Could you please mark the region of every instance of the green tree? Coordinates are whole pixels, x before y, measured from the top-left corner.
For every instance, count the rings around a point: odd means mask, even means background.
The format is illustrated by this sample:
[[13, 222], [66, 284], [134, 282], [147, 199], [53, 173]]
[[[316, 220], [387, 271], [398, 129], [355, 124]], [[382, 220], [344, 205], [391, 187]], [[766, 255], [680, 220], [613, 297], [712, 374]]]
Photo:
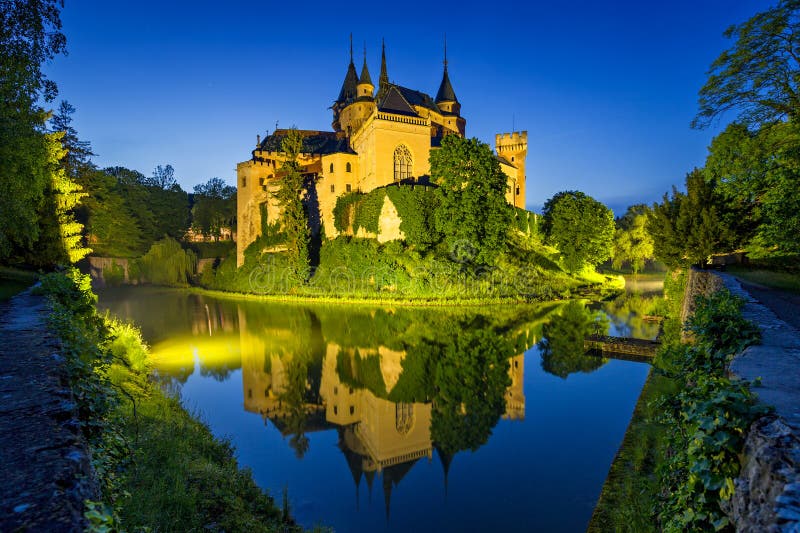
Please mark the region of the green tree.
[[197, 259], [195, 254], [190, 250], [184, 250], [176, 240], [166, 237], [152, 245], [146, 254], [136, 261], [134, 270], [138, 269], [139, 276], [142, 281], [159, 285], [178, 286], [186, 286], [196, 272]]
[[585, 336], [591, 334], [606, 334], [608, 330], [608, 320], [602, 312], [593, 313], [587, 309], [584, 303], [579, 301], [570, 301], [562, 308], [560, 313], [555, 315], [543, 326], [542, 339], [538, 344], [541, 351], [541, 366], [546, 372], [565, 379], [572, 373], [580, 372], [587, 373], [593, 372], [605, 364], [606, 360], [600, 357], [585, 354], [584, 347]]
[[556, 194], [545, 203], [543, 211], [543, 228], [548, 241], [561, 252], [564, 265], [569, 272], [576, 272], [588, 266], [594, 266], [610, 258], [613, 250], [614, 220], [612, 211], [601, 203], [579, 191], [564, 191]]
[[725, 224], [727, 208], [724, 201], [717, 191], [715, 181], [706, 181], [701, 170], [696, 169], [686, 176], [686, 194], [682, 193], [673, 187], [672, 198], [665, 194], [661, 204], [654, 204], [652, 216], [648, 218], [647, 229], [654, 241], [654, 254], [656, 258], [671, 267], [689, 264], [707, 265], [712, 254], [732, 251], [736, 240], [735, 233]]
[[277, 189], [273, 194], [282, 210], [281, 224], [286, 235], [287, 249], [287, 256], [290, 269], [297, 282], [303, 283], [308, 277], [309, 261], [309, 247], [311, 236], [309, 227], [308, 216], [303, 200], [306, 192], [306, 181], [300, 170], [300, 166], [297, 160], [302, 148], [302, 136], [296, 128], [291, 128], [281, 143], [281, 149], [286, 155], [286, 160], [281, 168], [282, 176]]
[[744, 23], [732, 26], [724, 33], [725, 37], [735, 39], [733, 45], [719, 56], [711, 65], [707, 82], [700, 91], [699, 111], [692, 123], [692, 127], [703, 128], [709, 126], [714, 119], [727, 112], [737, 112], [739, 121], [751, 127], [786, 119], [796, 121], [800, 112], [800, 64], [797, 59], [800, 46], [800, 0], [781, 0], [775, 7], [755, 15]]
[[58, 110], [52, 117], [50, 121], [50, 131], [55, 132], [62, 132], [61, 142], [66, 152], [61, 164], [69, 176], [79, 181], [82, 173], [94, 169], [91, 157], [95, 155], [92, 151], [90, 142], [81, 140], [72, 124], [75, 108], [64, 99], [60, 104]]
[[62, 132], [44, 134], [47, 155], [43, 163], [48, 176], [48, 182], [44, 190], [43, 199], [37, 212], [39, 229], [38, 238], [26, 254], [26, 263], [42, 267], [60, 264], [73, 263], [81, 259], [91, 251], [83, 245], [82, 225], [75, 220], [74, 211], [86, 194], [79, 185], [69, 177], [60, 163], [67, 153], [61, 143]]
[[435, 390], [433, 402], [431, 426], [431, 437], [439, 449], [450, 456], [463, 449], [475, 450], [487, 442], [494, 427], [505, 410], [505, 392], [511, 382], [508, 372], [510, 357], [514, 355], [512, 344], [492, 329], [471, 324], [460, 329], [458, 334], [447, 340], [436, 360], [433, 379]]
[[80, 183], [88, 193], [78, 213], [79, 220], [84, 224], [87, 241], [96, 255], [116, 257], [137, 257], [146, 251], [142, 238], [142, 233], [137, 220], [133, 215], [129, 203], [123, 195], [121, 188], [116, 177], [98, 169], [89, 169], [81, 172]]
[[459, 247], [466, 246], [474, 249], [474, 257], [465, 257], [479, 264], [492, 264], [499, 253], [506, 249], [507, 235], [513, 221], [513, 210], [506, 201], [507, 179], [489, 146], [475, 139], [465, 139], [455, 135], [448, 135], [443, 138], [440, 149], [431, 151], [430, 156], [431, 178], [439, 187], [435, 190], [438, 201], [434, 212], [435, 228], [443, 235], [445, 244], [455, 252]]
[[613, 268], [620, 269], [625, 262], [629, 263], [635, 275], [644, 268], [646, 261], [653, 258], [653, 240], [646, 228], [649, 211], [646, 205], [640, 204], [629, 207], [624, 216], [616, 221], [616, 229], [614, 237]]
[[794, 122], [780, 122], [761, 126], [758, 131], [736, 122], [730, 125], [711, 142], [704, 172], [707, 180], [716, 182], [727, 207], [726, 225], [735, 233], [738, 247], [746, 247], [753, 254], [779, 255], [800, 253], [800, 244], [796, 237], [800, 228], [800, 150], [800, 132]]
[[[66, 183], [56, 172], [59, 154], [52, 142], [59, 140], [43, 133], [47, 115], [38, 104], [38, 100], [51, 101], [56, 95], [56, 85], [42, 73], [41, 64], [66, 51], [66, 39], [61, 32], [60, 9], [62, 3], [57, 0], [1, 0], [0, 5], [0, 261], [26, 261], [35, 257], [40, 246], [55, 250], [53, 257], [66, 258], [75, 227], [51, 230], [59, 220], [72, 224], [66, 211], [54, 212], [60, 200], [70, 203], [73, 197], [69, 195], [72, 185]], [[47, 215], [47, 220], [43, 222], [42, 215]]]
[[223, 228], [233, 229], [236, 216], [236, 188], [225, 184], [224, 180], [214, 177], [204, 184], [196, 185], [194, 189], [194, 204], [192, 208], [192, 229], [197, 233], [219, 239]]

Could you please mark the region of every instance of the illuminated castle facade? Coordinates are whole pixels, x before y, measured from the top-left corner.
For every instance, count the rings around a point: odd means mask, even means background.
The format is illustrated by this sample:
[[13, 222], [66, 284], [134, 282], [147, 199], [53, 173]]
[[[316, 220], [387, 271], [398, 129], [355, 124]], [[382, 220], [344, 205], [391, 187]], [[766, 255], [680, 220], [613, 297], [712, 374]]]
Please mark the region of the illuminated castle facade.
[[[359, 75], [354, 64], [351, 45], [350, 62], [339, 94], [331, 108], [333, 112], [332, 131], [299, 130], [303, 138], [302, 152], [298, 161], [313, 187], [311, 192], [318, 207], [325, 234], [329, 239], [337, 234], [333, 221], [333, 209], [339, 196], [352, 191], [366, 192], [395, 183], [426, 183], [430, 173], [429, 158], [430, 151], [439, 147], [442, 138], [449, 134], [465, 136], [466, 120], [461, 114], [461, 107], [449, 78], [445, 53], [443, 77], [435, 98], [425, 93], [390, 82], [387, 68], [385, 46], [382, 51], [381, 66], [377, 89], [373, 82], [365, 59]], [[272, 224], [280, 220], [280, 212], [272, 193], [281, 177], [281, 167], [286, 158], [280, 147], [288, 130], [277, 129], [263, 140], [259, 138], [249, 160], [237, 164], [238, 206], [237, 260], [239, 265], [243, 264], [244, 251], [262, 232], [266, 224]], [[527, 131], [496, 134], [495, 147], [502, 170], [508, 177], [507, 201], [515, 206], [525, 208], [525, 160], [527, 152]]]

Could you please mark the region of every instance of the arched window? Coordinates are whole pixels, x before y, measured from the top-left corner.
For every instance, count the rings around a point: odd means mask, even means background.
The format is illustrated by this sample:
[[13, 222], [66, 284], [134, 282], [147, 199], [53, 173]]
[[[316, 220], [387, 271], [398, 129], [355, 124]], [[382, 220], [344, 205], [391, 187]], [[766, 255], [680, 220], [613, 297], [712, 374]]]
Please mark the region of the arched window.
[[397, 432], [403, 435], [408, 433], [412, 427], [414, 422], [414, 413], [413, 404], [407, 403], [395, 403], [396, 411], [396, 428]]
[[408, 148], [404, 145], [399, 145], [394, 152], [394, 181], [397, 182], [411, 178], [412, 166], [412, 157]]
[[347, 162], [346, 165], [346, 172], [350, 172], [352, 171], [351, 167], [351, 163], [349, 162]]
[[332, 173], [334, 172], [334, 166], [332, 162], [329, 167], [329, 172]]

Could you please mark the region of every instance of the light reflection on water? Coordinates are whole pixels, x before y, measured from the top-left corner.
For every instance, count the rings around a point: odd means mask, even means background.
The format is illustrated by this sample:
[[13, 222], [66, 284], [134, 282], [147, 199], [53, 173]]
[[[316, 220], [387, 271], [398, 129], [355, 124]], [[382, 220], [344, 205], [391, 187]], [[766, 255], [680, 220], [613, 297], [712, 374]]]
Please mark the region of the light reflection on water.
[[[101, 305], [139, 325], [150, 346], [158, 377], [179, 388], [185, 406], [197, 410], [216, 435], [229, 437], [242, 464], [251, 468], [258, 483], [276, 496], [287, 486], [295, 517], [307, 527], [321, 522], [341, 531], [391, 531], [584, 530], [647, 373], [647, 365], [583, 355], [583, 331], [571, 331], [597, 308], [606, 312], [611, 334], [631, 333], [652, 338], [658, 327], [640, 320], [644, 304], [629, 299], [594, 305], [554, 303], [509, 309], [498, 307], [456, 310], [293, 305], [227, 300], [178, 291], [141, 288], [101, 292]], [[543, 330], [552, 338], [539, 350]]]

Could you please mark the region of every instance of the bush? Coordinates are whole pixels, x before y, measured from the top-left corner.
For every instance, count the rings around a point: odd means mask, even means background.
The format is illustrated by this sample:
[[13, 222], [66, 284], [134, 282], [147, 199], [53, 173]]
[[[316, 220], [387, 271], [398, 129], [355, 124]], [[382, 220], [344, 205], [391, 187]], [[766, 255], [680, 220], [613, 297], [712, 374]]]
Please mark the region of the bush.
[[196, 270], [197, 260], [195, 253], [190, 250], [184, 250], [177, 241], [169, 237], [163, 239], [153, 244], [148, 252], [137, 261], [140, 281], [158, 285], [177, 286], [186, 286], [194, 275]]
[[108, 286], [118, 286], [123, 284], [125, 280], [125, 270], [123, 266], [117, 263], [113, 263], [103, 269], [103, 279]]
[[768, 411], [757, 404], [747, 382], [727, 378], [727, 367], [731, 357], [758, 339], [758, 329], [741, 317], [742, 300], [723, 289], [708, 297], [698, 297], [697, 307], [686, 327], [695, 334], [695, 345], [671, 345], [660, 354], [659, 366], [679, 383], [679, 393], [661, 398], [659, 405], [662, 412], [660, 421], [671, 429], [666, 434], [668, 457], [658, 470], [664, 496], [658, 513], [664, 529], [670, 531], [722, 529], [730, 525], [719, 504], [733, 495], [735, 478], [740, 468], [739, 458], [747, 431], [754, 420]]

